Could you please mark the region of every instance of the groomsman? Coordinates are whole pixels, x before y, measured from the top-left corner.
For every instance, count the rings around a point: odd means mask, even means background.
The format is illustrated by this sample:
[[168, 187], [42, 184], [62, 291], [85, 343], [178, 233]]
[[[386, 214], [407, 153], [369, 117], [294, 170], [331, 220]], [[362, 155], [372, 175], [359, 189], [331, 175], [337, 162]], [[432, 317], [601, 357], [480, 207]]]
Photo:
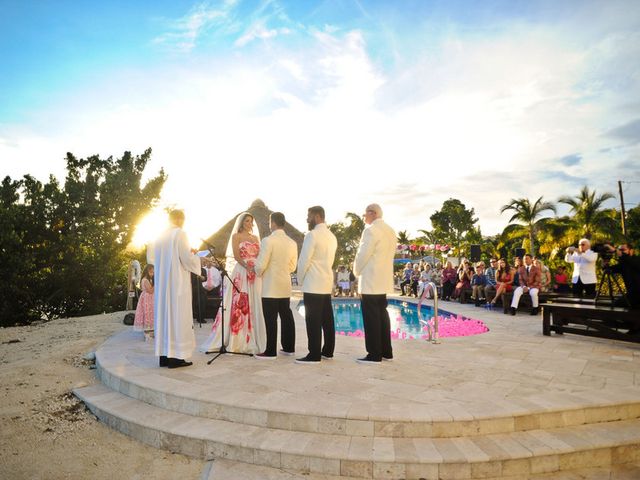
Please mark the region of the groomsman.
[[271, 235], [262, 240], [260, 252], [255, 264], [256, 275], [262, 276], [262, 306], [266, 329], [267, 343], [265, 352], [254, 355], [259, 359], [276, 359], [277, 329], [277, 318], [280, 314], [281, 326], [281, 353], [285, 355], [293, 355], [295, 350], [295, 327], [293, 315], [290, 307], [291, 287], [291, 273], [296, 270], [297, 250], [297, 244], [284, 232], [285, 216], [280, 212], [273, 212], [270, 217], [270, 223]]
[[371, 204], [365, 208], [364, 220], [367, 225], [364, 229], [354, 263], [354, 273], [358, 278], [358, 291], [361, 295], [361, 300], [365, 337], [366, 356], [357, 360], [358, 363], [378, 364], [383, 360], [393, 360], [390, 331], [390, 320], [387, 308], [387, 293], [393, 293], [393, 261], [396, 249], [396, 235], [393, 229], [382, 220], [383, 213], [381, 207], [376, 204]]
[[[310, 364], [319, 363], [322, 358], [329, 359], [333, 358], [335, 343], [335, 329], [331, 298], [333, 287], [333, 274], [332, 267], [337, 247], [337, 240], [334, 234], [330, 231], [325, 222], [325, 212], [322, 206], [315, 206], [308, 209], [307, 221], [309, 230], [305, 237], [297, 266], [297, 272], [298, 282], [302, 284], [303, 297], [305, 308], [305, 318], [308, 341], [308, 354], [304, 357], [295, 360], [298, 364]], [[324, 346], [322, 346], [322, 338], [324, 334]]]

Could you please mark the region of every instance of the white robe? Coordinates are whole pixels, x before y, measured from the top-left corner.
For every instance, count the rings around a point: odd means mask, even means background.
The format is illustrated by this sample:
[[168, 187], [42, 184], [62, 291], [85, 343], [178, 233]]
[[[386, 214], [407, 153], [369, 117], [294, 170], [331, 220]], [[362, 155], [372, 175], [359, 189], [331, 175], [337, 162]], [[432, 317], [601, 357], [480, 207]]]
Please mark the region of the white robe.
[[190, 273], [200, 274], [201, 267], [199, 258], [191, 253], [185, 232], [179, 228], [170, 228], [163, 233], [154, 244], [154, 270], [155, 288], [154, 305], [155, 355], [184, 359], [191, 357], [195, 348], [195, 337], [193, 329], [192, 300], [191, 280]]

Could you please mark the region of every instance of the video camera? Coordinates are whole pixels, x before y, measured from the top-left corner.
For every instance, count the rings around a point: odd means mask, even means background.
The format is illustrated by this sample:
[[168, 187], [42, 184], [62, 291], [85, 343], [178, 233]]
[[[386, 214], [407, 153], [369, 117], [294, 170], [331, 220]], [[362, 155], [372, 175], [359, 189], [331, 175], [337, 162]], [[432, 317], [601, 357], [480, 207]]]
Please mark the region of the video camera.
[[599, 256], [605, 264], [609, 262], [614, 256], [616, 251], [615, 247], [611, 243], [605, 242], [601, 242], [603, 243], [598, 243], [591, 246], [591, 250], [598, 254]]

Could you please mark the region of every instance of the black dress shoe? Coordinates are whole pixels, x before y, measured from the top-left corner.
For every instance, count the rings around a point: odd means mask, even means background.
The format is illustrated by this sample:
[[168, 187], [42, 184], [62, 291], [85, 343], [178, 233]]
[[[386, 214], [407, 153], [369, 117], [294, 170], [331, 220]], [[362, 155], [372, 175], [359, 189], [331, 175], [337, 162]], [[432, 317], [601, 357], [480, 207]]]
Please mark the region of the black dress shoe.
[[510, 309], [510, 314], [513, 316], [517, 315], [516, 314], [516, 308], [512, 307]]
[[169, 357], [171, 358], [168, 358], [168, 369], [172, 369], [190, 366], [194, 363], [186, 361], [183, 359], [173, 358]]
[[159, 359], [159, 366], [162, 367], [167, 367], [168, 365], [168, 357], [166, 356], [160, 356]]
[[539, 307], [535, 307], [531, 309], [530, 315], [537, 315], [539, 311]]
[[299, 364], [308, 365], [318, 364], [320, 363], [320, 359], [314, 359], [310, 358], [307, 354], [307, 356], [301, 358], [295, 359], [295, 363]]
[[362, 358], [356, 360], [357, 363], [366, 364], [377, 364], [381, 363], [381, 359], [377, 360], [372, 358], [371, 356], [367, 355], [366, 357]]

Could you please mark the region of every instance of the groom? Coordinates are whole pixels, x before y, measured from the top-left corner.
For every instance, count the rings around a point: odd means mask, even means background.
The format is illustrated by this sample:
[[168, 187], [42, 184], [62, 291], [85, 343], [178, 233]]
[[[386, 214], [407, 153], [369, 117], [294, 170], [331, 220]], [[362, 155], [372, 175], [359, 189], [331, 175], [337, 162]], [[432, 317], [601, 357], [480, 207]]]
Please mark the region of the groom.
[[270, 217], [270, 227], [272, 234], [262, 240], [260, 252], [255, 265], [256, 274], [262, 277], [262, 305], [266, 328], [267, 344], [265, 352], [254, 355], [258, 359], [276, 359], [277, 319], [279, 313], [282, 327], [281, 337], [282, 355], [293, 355], [295, 350], [295, 327], [293, 315], [290, 307], [291, 285], [291, 273], [296, 270], [297, 252], [297, 244], [284, 232], [285, 216], [280, 212], [273, 212]]

